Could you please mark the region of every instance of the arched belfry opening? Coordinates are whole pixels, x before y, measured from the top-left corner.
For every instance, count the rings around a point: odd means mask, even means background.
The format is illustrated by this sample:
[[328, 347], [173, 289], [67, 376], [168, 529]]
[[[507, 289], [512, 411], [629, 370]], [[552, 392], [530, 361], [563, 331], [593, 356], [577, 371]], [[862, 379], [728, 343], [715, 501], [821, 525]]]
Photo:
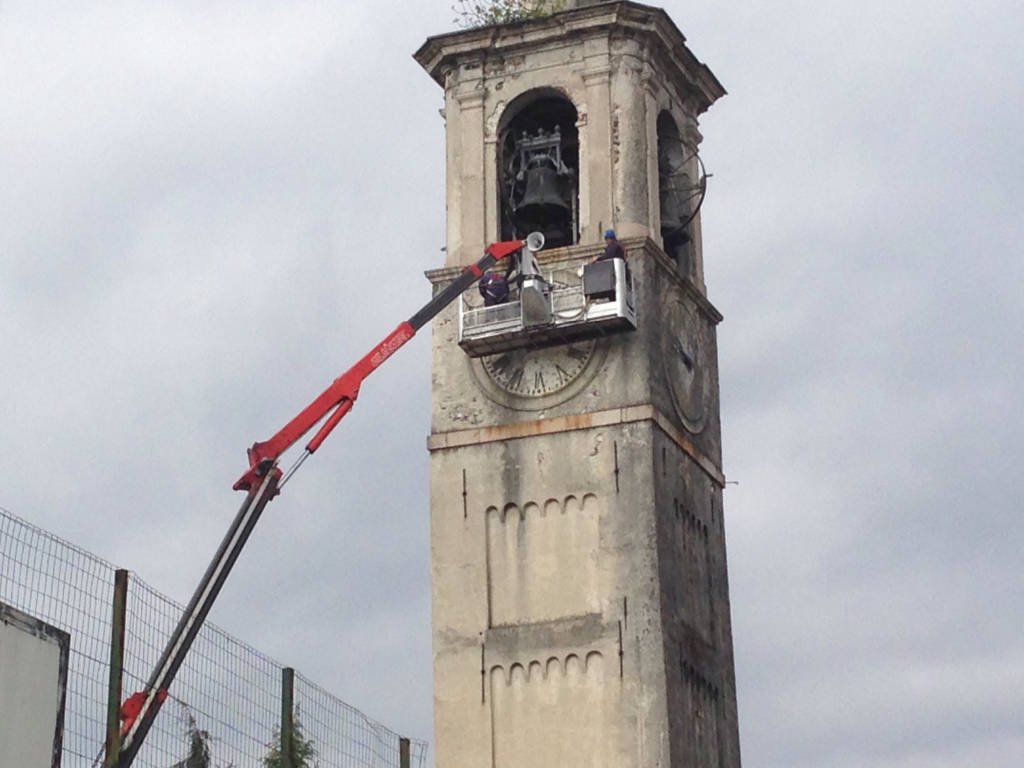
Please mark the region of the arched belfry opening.
[[690, 275], [693, 270], [691, 251], [692, 236], [690, 226], [702, 196], [702, 185], [691, 175], [693, 154], [688, 151], [682, 139], [676, 122], [667, 111], [662, 111], [657, 117], [657, 146], [661, 235], [665, 252], [675, 260], [683, 274]]
[[521, 95], [508, 106], [501, 120], [499, 138], [500, 229], [502, 240], [521, 238], [533, 231], [543, 232], [548, 248], [577, 243], [579, 227], [579, 146], [576, 108], [570, 100], [554, 89], [539, 88]]

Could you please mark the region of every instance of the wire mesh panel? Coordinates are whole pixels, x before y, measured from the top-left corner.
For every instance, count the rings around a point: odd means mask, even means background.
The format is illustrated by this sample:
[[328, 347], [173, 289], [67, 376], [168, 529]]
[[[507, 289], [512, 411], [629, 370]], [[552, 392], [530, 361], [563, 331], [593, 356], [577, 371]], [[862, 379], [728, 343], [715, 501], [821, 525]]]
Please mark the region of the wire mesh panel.
[[[114, 575], [115, 567], [0, 508], [0, 600], [71, 634], [62, 764], [66, 768], [91, 768], [104, 746]], [[273, 768], [281, 717], [281, 678], [283, 666], [208, 623], [202, 627], [134, 764], [154, 768]], [[361, 768], [399, 766], [399, 736], [327, 692], [296, 675], [296, 717], [315, 758], [299, 768]], [[124, 696], [143, 688], [184, 609], [133, 576], [130, 585], [126, 620], [123, 680]], [[426, 742], [410, 742], [411, 766], [422, 766], [426, 753]]]
[[63, 739], [63, 767], [68, 768], [90, 764], [102, 746], [105, 733], [111, 610], [114, 570], [112, 566], [0, 509], [0, 600], [69, 633], [71, 637]]
[[[312, 683], [297, 673], [295, 679], [295, 738], [302, 745], [306, 745], [309, 751], [308, 768], [374, 768], [399, 765], [400, 736]], [[417, 768], [424, 764], [427, 743], [414, 741], [410, 746], [410, 767]]]
[[[228, 635], [214, 625], [205, 624], [196, 637], [191, 650], [178, 672], [171, 694], [158, 715], [137, 757], [137, 764], [169, 766], [183, 759], [192, 760], [189, 765], [230, 766], [258, 766], [268, 750], [276, 723], [280, 721], [281, 665]], [[126, 626], [124, 684], [126, 692], [141, 690], [182, 613], [183, 608], [136, 579], [131, 588]]]
[[496, 329], [515, 328], [522, 328], [522, 309], [519, 301], [511, 301], [501, 304], [470, 309], [463, 307], [461, 318], [463, 335], [470, 335], [480, 332], [492, 331]]

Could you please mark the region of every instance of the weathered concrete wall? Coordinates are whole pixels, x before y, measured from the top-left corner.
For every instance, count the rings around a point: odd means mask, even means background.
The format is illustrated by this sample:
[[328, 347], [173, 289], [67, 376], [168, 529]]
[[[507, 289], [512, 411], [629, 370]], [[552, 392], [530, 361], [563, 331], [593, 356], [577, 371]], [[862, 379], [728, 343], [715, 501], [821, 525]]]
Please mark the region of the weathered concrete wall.
[[[479, 765], [495, 751], [495, 765], [514, 766], [528, 758], [536, 766], [631, 764], [628, 757], [639, 752], [662, 755], [656, 762], [667, 765], [667, 710], [663, 676], [654, 507], [649, 462], [652, 425], [639, 422], [606, 429], [578, 430], [538, 439], [512, 440], [434, 451], [431, 461], [433, 621], [434, 625], [436, 746], [438, 766]], [[630, 470], [615, 472], [616, 462]]]
[[[482, 361], [468, 358], [457, 345], [457, 317], [452, 310], [434, 325], [431, 483], [436, 745], [439, 766], [473, 765], [495, 753], [495, 766], [518, 765], [526, 758], [541, 766], [567, 765], [567, 743], [586, 765], [738, 765], [738, 743], [721, 502], [721, 453], [714, 327], [720, 316], [651, 241], [626, 241], [637, 294], [638, 330], [604, 339], [579, 380], [555, 395], [516, 399], [489, 383]], [[543, 267], [570, 269], [592, 251], [569, 248], [544, 256]], [[577, 740], [572, 718], [583, 713], [594, 729], [588, 740]], [[680, 344], [692, 358], [693, 373], [680, 374]], [[452, 270], [437, 270], [433, 278], [443, 283]]]

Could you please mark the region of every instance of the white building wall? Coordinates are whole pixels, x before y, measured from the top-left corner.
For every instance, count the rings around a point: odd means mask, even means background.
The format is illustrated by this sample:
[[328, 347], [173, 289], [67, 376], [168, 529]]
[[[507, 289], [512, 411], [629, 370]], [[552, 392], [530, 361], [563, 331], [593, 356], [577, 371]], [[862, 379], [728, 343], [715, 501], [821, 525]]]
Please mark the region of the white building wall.
[[21, 768], [56, 768], [60, 766], [61, 741], [70, 639], [68, 634], [8, 606], [0, 603], [0, 766], [17, 766]]

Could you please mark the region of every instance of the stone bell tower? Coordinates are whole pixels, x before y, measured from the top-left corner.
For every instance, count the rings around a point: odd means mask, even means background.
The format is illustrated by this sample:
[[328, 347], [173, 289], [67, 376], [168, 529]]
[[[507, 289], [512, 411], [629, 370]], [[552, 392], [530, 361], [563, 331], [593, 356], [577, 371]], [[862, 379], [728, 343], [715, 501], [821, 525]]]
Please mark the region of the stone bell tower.
[[[577, 1], [548, 16], [431, 37], [415, 58], [444, 90], [446, 137], [447, 261], [427, 276], [440, 285], [478, 258], [487, 244], [542, 231], [547, 241], [530, 276], [522, 263], [507, 302], [485, 307], [472, 290], [434, 321], [431, 432], [431, 549], [436, 762], [439, 768], [547, 768], [609, 766], [740, 768], [740, 758], [723, 518], [716, 326], [722, 318], [705, 294], [699, 212], [704, 190], [697, 118], [725, 93], [713, 74], [686, 47], [684, 37], [663, 10], [637, 3]], [[614, 227], [628, 257], [606, 273], [613, 286], [598, 293], [578, 275], [604, 248], [603, 231]]]

